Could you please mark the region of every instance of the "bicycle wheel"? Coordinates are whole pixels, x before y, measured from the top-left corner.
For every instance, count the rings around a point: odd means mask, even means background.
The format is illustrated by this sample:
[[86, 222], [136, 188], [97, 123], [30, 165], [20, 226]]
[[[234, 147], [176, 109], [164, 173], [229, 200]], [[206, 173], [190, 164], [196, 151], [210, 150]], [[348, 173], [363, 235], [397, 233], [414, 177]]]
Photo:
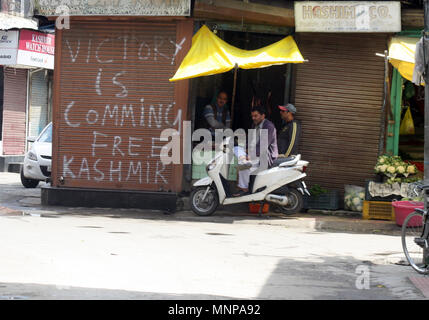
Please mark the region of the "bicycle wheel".
[[423, 217], [422, 213], [414, 212], [408, 215], [403, 224], [402, 229], [402, 235], [401, 237], [403, 250], [408, 261], [414, 270], [422, 274], [429, 274], [428, 266], [424, 260], [423, 248], [416, 243], [415, 239], [421, 237], [423, 232], [423, 223], [419, 223], [422, 221]]

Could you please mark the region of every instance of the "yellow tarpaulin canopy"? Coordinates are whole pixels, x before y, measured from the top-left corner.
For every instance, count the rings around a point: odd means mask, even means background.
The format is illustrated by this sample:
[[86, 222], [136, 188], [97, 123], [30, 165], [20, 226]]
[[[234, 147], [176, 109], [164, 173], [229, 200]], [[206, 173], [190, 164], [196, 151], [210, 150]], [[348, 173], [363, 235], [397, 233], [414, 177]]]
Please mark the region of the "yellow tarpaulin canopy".
[[289, 63], [302, 63], [304, 60], [292, 36], [289, 36], [271, 45], [255, 50], [243, 50], [230, 45], [218, 37], [204, 25], [200, 29], [192, 38], [192, 45], [190, 49], [173, 78], [168, 80], [174, 81], [216, 74], [226, 72], [232, 69], [237, 65], [239, 68], [246, 69], [260, 68], [275, 65]]
[[405, 79], [412, 81], [412, 79], [415, 61], [415, 50], [417, 42], [421, 39], [410, 37], [398, 36], [392, 38], [389, 45], [389, 59], [390, 63], [394, 66]]

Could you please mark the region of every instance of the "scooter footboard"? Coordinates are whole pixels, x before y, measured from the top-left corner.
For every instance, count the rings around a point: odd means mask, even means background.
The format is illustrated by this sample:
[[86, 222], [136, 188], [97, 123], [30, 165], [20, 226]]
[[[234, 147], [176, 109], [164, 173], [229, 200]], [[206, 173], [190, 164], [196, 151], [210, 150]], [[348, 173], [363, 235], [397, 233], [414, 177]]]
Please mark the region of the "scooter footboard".
[[208, 177], [204, 177], [204, 178], [198, 180], [192, 185], [195, 187], [203, 186], [207, 186], [211, 185], [213, 181], [212, 178]]

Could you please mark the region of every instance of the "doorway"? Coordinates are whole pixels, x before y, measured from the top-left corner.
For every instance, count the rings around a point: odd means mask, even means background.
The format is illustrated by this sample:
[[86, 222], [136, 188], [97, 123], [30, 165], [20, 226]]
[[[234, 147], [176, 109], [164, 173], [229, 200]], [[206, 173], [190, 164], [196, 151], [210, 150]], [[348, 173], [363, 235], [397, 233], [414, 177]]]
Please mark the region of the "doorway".
[[[267, 111], [266, 118], [273, 122], [278, 131], [281, 127], [282, 123], [278, 106], [289, 102], [291, 88], [292, 64], [284, 64], [263, 68], [243, 70], [239, 69], [220, 74], [196, 78], [191, 80], [191, 96], [193, 108], [192, 115], [193, 130], [208, 127], [203, 114], [205, 106], [214, 103], [219, 92], [223, 91], [228, 94], [227, 108], [231, 115], [231, 126], [233, 130], [242, 129], [247, 130], [252, 127], [251, 110], [254, 105], [262, 105]], [[255, 50], [269, 45], [283, 39], [286, 35], [229, 31], [221, 30], [216, 34], [229, 44], [244, 50]], [[198, 179], [206, 176], [205, 165], [192, 164], [192, 179]], [[234, 163], [230, 168], [227, 180], [236, 180], [236, 173]], [[211, 155], [204, 155], [204, 159], [211, 160]], [[194, 147], [200, 142], [193, 142]], [[234, 83], [236, 88], [234, 93]]]
[[412, 121], [414, 128], [414, 132], [406, 132], [400, 130], [398, 154], [403, 160], [412, 162], [417, 166], [420, 171], [423, 171], [424, 151], [424, 86], [415, 86], [412, 82], [405, 80], [403, 85], [401, 111], [401, 128], [404, 124], [408, 108], [410, 110]]
[[[234, 70], [221, 74], [211, 76], [201, 77], [192, 80], [192, 84], [195, 88], [195, 99], [194, 130], [200, 128], [204, 128], [206, 124], [203, 115], [203, 110], [206, 104], [214, 103], [217, 95], [220, 91], [226, 91], [228, 95], [228, 105], [231, 113], [233, 130], [240, 128], [247, 130], [252, 127], [251, 112], [252, 106], [259, 104], [265, 107], [267, 111], [267, 118], [274, 123], [278, 130], [281, 125], [281, 118], [277, 106], [288, 102], [290, 94], [290, 90], [291, 67], [284, 63], [284, 65], [272, 66], [266, 68], [250, 69], [246, 70], [238, 68], [235, 82], [236, 86], [235, 97], [233, 93], [234, 83]], [[216, 34], [229, 44], [245, 50], [251, 50], [258, 49], [281, 40], [286, 35], [276, 35], [244, 32], [220, 31]], [[234, 105], [231, 111], [232, 99], [234, 99]]]

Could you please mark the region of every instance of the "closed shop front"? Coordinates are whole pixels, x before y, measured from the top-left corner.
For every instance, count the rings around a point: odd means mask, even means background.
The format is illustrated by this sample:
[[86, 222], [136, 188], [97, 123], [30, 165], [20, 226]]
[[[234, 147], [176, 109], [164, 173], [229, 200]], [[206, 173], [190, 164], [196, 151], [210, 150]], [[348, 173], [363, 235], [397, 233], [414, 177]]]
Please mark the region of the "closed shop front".
[[10, 163], [14, 164], [10, 170], [16, 170], [18, 164], [23, 162], [25, 153], [30, 145], [26, 141], [26, 136], [37, 136], [51, 119], [51, 103], [52, 73], [54, 58], [55, 35], [26, 29], [1, 31], [0, 51], [3, 53], [0, 63], [3, 66], [1, 70], [2, 76], [2, 84], [1, 93], [3, 102], [0, 107], [0, 126], [1, 130], [0, 139], [0, 171], [8, 171]]
[[192, 21], [184, 19], [178, 20], [153, 21], [143, 20], [138, 22], [130, 20], [118, 21], [73, 21], [72, 29], [58, 30], [56, 36], [57, 40], [54, 93], [53, 187], [62, 187], [149, 191], [181, 191], [183, 168], [181, 164], [163, 164], [160, 159], [160, 150], [167, 142], [160, 141], [161, 132], [167, 128], [174, 128], [182, 132], [182, 121], [187, 119], [188, 81], [175, 84], [168, 81], [174, 74], [189, 46], [192, 35]]
[[2, 137], [3, 151], [3, 155], [22, 155], [25, 151], [26, 120], [27, 92], [27, 69], [9, 68], [4, 68], [4, 88], [3, 111], [3, 132]]
[[374, 54], [386, 51], [389, 34], [361, 33], [356, 34], [336, 33], [301, 33], [296, 36], [299, 47], [303, 55], [310, 62], [297, 66], [296, 78], [295, 104], [298, 110], [297, 116], [302, 122], [302, 139], [300, 148], [303, 159], [310, 161], [307, 178], [310, 185], [319, 184], [324, 187], [343, 190], [345, 184], [363, 185], [365, 180], [373, 177], [376, 160], [379, 152], [381, 113], [383, 102], [384, 60]]
[[51, 119], [49, 109], [49, 75], [48, 70], [43, 69], [35, 72], [31, 72], [30, 85], [30, 96], [29, 115], [28, 136], [37, 136], [49, 122]]

